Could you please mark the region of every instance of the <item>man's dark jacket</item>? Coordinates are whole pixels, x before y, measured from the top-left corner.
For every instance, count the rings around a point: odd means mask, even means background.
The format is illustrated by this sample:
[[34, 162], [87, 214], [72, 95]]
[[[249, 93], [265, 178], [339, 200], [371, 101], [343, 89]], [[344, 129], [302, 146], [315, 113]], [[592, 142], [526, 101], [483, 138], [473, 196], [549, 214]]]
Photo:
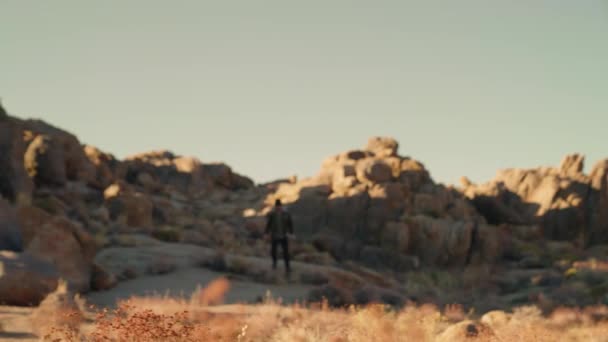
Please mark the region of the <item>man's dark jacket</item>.
[[293, 234], [293, 225], [291, 215], [287, 212], [283, 210], [278, 210], [274, 209], [267, 215], [266, 234], [270, 234], [270, 235], [273, 240], [284, 239], [286, 238], [287, 234]]

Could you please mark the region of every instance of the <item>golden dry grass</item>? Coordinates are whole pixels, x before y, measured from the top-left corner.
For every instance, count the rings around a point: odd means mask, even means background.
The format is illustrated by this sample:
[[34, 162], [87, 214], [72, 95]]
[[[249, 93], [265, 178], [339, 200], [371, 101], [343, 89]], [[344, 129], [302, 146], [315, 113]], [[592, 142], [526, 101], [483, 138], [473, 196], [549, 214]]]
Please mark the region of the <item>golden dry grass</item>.
[[219, 279], [205, 289], [197, 291], [189, 298], [179, 299], [163, 297], [136, 297], [120, 303], [115, 311], [101, 310], [88, 326], [75, 329], [68, 327], [57, 327], [43, 339], [50, 341], [269, 341], [273, 342], [360, 341], [594, 341], [608, 341], [608, 307], [602, 306], [583, 309], [562, 308], [545, 317], [537, 307], [531, 306], [517, 308], [511, 313], [496, 311], [481, 317], [473, 317], [458, 305], [451, 305], [441, 309], [433, 305], [408, 305], [398, 311], [384, 305], [374, 304], [363, 307], [331, 308], [325, 302], [313, 304], [284, 306], [272, 299], [258, 305], [229, 305], [209, 306], [205, 305], [220, 303], [230, 284], [224, 279]]

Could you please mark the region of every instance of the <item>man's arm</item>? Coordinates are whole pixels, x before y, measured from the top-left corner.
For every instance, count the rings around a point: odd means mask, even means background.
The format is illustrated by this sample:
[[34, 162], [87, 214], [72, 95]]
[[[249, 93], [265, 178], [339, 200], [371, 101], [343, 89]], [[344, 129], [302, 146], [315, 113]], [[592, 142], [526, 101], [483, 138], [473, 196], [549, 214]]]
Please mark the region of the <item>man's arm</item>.
[[287, 224], [287, 230], [290, 234], [294, 234], [293, 223], [291, 215], [288, 212], [287, 214], [287, 220], [286, 218]]
[[270, 233], [270, 230], [272, 217], [271, 213], [268, 213], [266, 216], [267, 220], [265, 229], [265, 233], [266, 235]]

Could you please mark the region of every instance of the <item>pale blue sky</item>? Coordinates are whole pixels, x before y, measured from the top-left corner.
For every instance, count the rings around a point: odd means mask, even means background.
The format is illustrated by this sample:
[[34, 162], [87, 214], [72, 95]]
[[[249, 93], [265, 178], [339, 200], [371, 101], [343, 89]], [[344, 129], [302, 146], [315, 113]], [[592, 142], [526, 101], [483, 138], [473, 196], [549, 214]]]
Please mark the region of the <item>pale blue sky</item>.
[[302, 177], [316, 173], [324, 157], [352, 148], [362, 147], [371, 135], [389, 135], [399, 139], [401, 153], [423, 161], [437, 181], [453, 183], [463, 174], [476, 181], [490, 180], [499, 168], [558, 164], [564, 153], [583, 152], [589, 164], [608, 156], [608, 0], [588, 1], [329, 1], [57, 1], [27, 1], [5, 0], [0, 3], [0, 96], [10, 113], [23, 117], [38, 117], [74, 132], [84, 143], [93, 144], [120, 157], [152, 149], [168, 149], [206, 161], [223, 161], [259, 182], [295, 174]]

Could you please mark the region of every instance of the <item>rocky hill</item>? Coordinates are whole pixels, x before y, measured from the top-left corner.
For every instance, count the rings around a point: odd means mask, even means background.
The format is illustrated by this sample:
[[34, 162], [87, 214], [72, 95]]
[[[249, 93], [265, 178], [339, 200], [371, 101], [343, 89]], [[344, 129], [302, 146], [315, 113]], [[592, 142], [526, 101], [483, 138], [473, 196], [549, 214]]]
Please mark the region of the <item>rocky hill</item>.
[[[415, 298], [428, 300], [451, 293], [460, 302], [492, 299], [497, 307], [541, 299], [546, 303], [561, 303], [567, 295], [577, 304], [608, 300], [608, 278], [585, 262], [590, 257], [605, 258], [608, 235], [608, 160], [598, 163], [588, 175], [583, 174], [583, 157], [576, 155], [566, 157], [559, 168], [513, 169], [500, 171], [494, 181], [476, 186], [464, 178], [460, 189], [436, 183], [422, 163], [410, 157], [400, 155], [398, 142], [389, 137], [372, 137], [363, 148], [340, 153], [325, 160], [316, 176], [300, 180], [293, 178], [258, 185], [221, 163], [207, 163], [167, 151], [152, 151], [120, 160], [94, 147], [82, 144], [77, 137], [40, 120], [23, 120], [11, 116], [0, 106], [0, 261], [3, 271], [0, 281], [0, 303], [20, 305], [36, 305], [64, 279], [72, 292], [102, 291], [134, 277], [171, 272], [180, 267], [202, 267], [246, 276], [257, 282], [276, 282], [276, 275], [258, 266], [268, 257], [268, 247], [262, 238], [266, 215], [276, 199], [281, 199], [293, 216], [298, 237], [290, 247], [297, 264], [295, 281], [322, 286], [310, 298], [330, 296], [340, 303], [374, 299], [393, 303]], [[487, 270], [470, 279], [470, 268]]]
[[[34, 304], [40, 301], [48, 291], [54, 289], [59, 277], [66, 279], [72, 290], [82, 292], [111, 285], [114, 275], [108, 274], [94, 262], [95, 254], [106, 245], [108, 237], [120, 232], [162, 234], [170, 224], [198, 229], [193, 203], [209, 203], [222, 202], [233, 193], [243, 192], [254, 187], [252, 180], [235, 173], [226, 165], [219, 163], [204, 164], [194, 158], [178, 156], [166, 151], [152, 152], [120, 160], [91, 146], [82, 145], [75, 136], [40, 120], [23, 120], [9, 116], [2, 107], [0, 114], [0, 250], [3, 250], [0, 260], [4, 267], [4, 273], [0, 281], [0, 299], [7, 304]], [[234, 207], [218, 205], [215, 212], [225, 210], [218, 215], [241, 215], [233, 211]], [[18, 288], [25, 283], [32, 287]]]

